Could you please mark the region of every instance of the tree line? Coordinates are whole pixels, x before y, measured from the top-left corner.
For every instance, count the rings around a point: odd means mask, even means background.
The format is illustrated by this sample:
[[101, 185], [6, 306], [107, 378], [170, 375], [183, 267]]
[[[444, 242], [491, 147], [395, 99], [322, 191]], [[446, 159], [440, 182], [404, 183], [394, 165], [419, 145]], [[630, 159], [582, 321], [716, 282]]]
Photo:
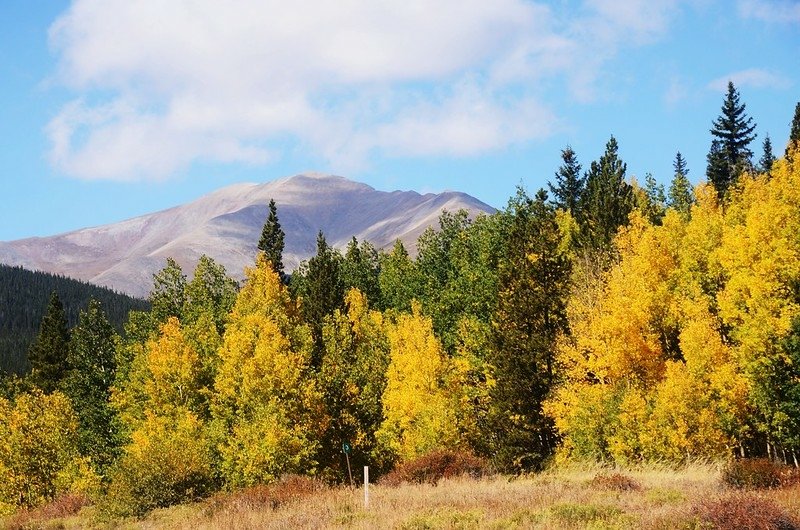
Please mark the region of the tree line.
[[642, 185], [629, 177], [614, 136], [585, 173], [569, 146], [549, 188], [531, 195], [519, 188], [502, 211], [470, 219], [466, 212], [442, 213], [439, 230], [421, 234], [414, 257], [399, 241], [387, 252], [354, 238], [343, 253], [331, 247], [320, 232], [316, 254], [290, 275], [282, 267], [284, 239], [275, 202], [271, 202], [254, 263], [241, 287], [213, 259], [202, 257], [190, 279], [172, 259], [154, 278], [149, 310], [131, 312], [121, 335], [114, 330], [97, 302], [90, 303], [71, 331], [53, 303], [30, 353], [32, 371], [23, 378], [6, 377], [0, 408], [0, 510], [35, 505], [64, 491], [86, 491], [111, 514], [137, 514], [214, 492], [273, 481], [287, 473], [311, 474], [335, 482], [346, 476], [342, 443], [350, 442], [354, 465], [368, 465], [378, 473], [439, 448], [461, 449], [489, 458], [497, 468], [510, 473], [541, 469], [552, 460], [588, 459], [610, 462], [669, 461], [759, 454], [796, 463], [800, 442], [800, 213], [800, 103], [796, 110], [786, 153], [779, 159], [765, 154], [757, 166], [750, 161], [754, 127], [731, 83], [719, 118], [714, 121], [705, 182], [691, 187], [686, 160], [677, 152], [668, 191], [648, 175]]

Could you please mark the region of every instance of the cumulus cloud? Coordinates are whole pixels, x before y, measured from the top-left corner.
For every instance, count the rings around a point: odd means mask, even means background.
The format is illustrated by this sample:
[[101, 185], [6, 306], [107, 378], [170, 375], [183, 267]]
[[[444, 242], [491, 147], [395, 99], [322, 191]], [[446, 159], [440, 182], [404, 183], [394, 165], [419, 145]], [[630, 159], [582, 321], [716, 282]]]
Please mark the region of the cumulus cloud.
[[772, 23], [800, 23], [800, 3], [795, 0], [738, 0], [738, 13], [744, 18], [754, 19]]
[[791, 85], [790, 81], [785, 77], [767, 70], [754, 68], [744, 70], [731, 73], [713, 80], [706, 85], [711, 90], [723, 92], [727, 90], [728, 82], [731, 81], [739, 88], [744, 87], [750, 87], [758, 89], [768, 88], [775, 89], [786, 89]]
[[564, 84], [578, 99], [591, 99], [594, 82], [602, 66], [621, 46], [658, 39], [678, 7], [676, 0], [638, 0], [622, 4], [605, 0], [587, 0], [578, 14], [554, 12], [549, 6], [525, 0], [452, 0], [428, 1], [308, 0], [301, 3], [255, 0], [232, 0], [222, 3], [211, 0], [76, 0], [50, 28], [50, 43], [58, 59], [57, 79], [76, 93], [76, 99], [64, 106], [48, 125], [52, 163], [65, 173], [88, 179], [165, 178], [199, 161], [265, 164], [281, 155], [275, 144], [289, 137], [311, 153], [336, 164], [359, 165], [376, 153], [394, 156], [471, 156], [546, 137], [561, 127], [557, 116], [541, 103], [540, 79]]

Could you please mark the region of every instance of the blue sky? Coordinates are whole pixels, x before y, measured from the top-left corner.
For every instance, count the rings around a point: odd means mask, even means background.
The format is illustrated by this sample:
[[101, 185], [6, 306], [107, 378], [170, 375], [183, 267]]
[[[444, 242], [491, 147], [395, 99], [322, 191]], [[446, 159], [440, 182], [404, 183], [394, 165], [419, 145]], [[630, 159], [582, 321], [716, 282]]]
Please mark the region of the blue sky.
[[339, 174], [382, 189], [461, 190], [501, 208], [520, 182], [532, 190], [545, 185], [559, 165], [561, 148], [571, 143], [584, 167], [600, 156], [611, 133], [616, 136], [630, 176], [652, 172], [660, 182], [669, 183], [675, 151], [685, 154], [693, 182], [703, 180], [711, 121], [718, 116], [728, 78], [735, 82], [760, 135], [752, 149], [760, 156], [762, 138], [769, 132], [777, 153], [783, 151], [795, 105], [800, 99], [800, 2], [793, 0], [640, 0], [528, 1], [524, 0], [348, 1], [176, 0], [75, 0], [0, 1], [0, 176], [1, 180], [0, 241], [44, 235], [113, 222], [187, 202], [220, 187], [241, 181], [262, 182], [310, 170]]

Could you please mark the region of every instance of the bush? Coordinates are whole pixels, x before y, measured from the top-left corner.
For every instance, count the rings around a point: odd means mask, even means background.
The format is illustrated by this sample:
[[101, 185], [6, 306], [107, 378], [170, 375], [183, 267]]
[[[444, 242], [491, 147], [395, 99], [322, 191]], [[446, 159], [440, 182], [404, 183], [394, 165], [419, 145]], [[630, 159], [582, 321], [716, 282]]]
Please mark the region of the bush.
[[619, 491], [641, 491], [641, 485], [633, 479], [620, 473], [603, 473], [605, 472], [596, 474], [590, 483], [591, 486], [600, 489]]
[[57, 497], [48, 503], [31, 510], [24, 510], [19, 512], [11, 518], [4, 522], [3, 528], [7, 530], [21, 530], [33, 528], [41, 528], [47, 526], [45, 523], [50, 520], [72, 516], [78, 514], [83, 507], [89, 505], [89, 498], [83, 494], [75, 493], [66, 493]]
[[133, 433], [131, 442], [125, 449], [124, 453], [112, 468], [109, 488], [101, 506], [102, 511], [113, 516], [141, 516], [153, 509], [200, 499], [213, 491], [216, 486], [212, 452], [201, 423], [191, 413], [173, 418], [149, 416], [138, 430]]
[[229, 493], [220, 493], [207, 500], [207, 512], [214, 513], [225, 510], [236, 511], [246, 511], [257, 510], [265, 507], [275, 509], [289, 502], [310, 496], [329, 487], [317, 479], [299, 475], [286, 475], [275, 483], [258, 485], [245, 488]]
[[738, 493], [721, 498], [702, 501], [693, 507], [692, 512], [695, 524], [701, 528], [713, 528], [717, 530], [800, 530], [800, 523], [795, 519], [771, 501], [752, 494]]
[[381, 479], [380, 483], [384, 485], [397, 486], [403, 483], [413, 483], [420, 484], [424, 483], [437, 484], [441, 479], [467, 475], [476, 478], [489, 474], [490, 470], [487, 461], [467, 452], [440, 450], [422, 456], [404, 463], [399, 464], [388, 474]]
[[765, 488], [772, 488], [780, 486], [784, 480], [792, 474], [792, 468], [765, 458], [757, 458], [755, 459], [741, 459], [730, 461], [723, 470], [722, 479], [725, 484], [732, 487], [742, 489]]

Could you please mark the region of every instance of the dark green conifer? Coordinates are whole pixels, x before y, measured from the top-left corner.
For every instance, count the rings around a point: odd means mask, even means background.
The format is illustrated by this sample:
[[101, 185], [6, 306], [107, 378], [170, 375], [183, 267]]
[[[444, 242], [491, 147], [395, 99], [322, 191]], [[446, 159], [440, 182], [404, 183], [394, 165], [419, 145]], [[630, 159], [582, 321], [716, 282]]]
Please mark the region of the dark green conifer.
[[258, 244], [258, 249], [265, 253], [267, 259], [271, 262], [273, 270], [281, 277], [282, 281], [286, 282], [286, 277], [282, 260], [282, 255], [285, 245], [285, 234], [280, 225], [277, 214], [277, 208], [274, 200], [272, 198], [269, 203], [269, 213], [262, 230], [261, 238]]
[[41, 322], [39, 335], [28, 351], [28, 357], [31, 367], [30, 380], [45, 393], [50, 393], [57, 389], [68, 371], [69, 332], [68, 326], [63, 306], [56, 292], [52, 292], [45, 314]]
[[322, 340], [322, 330], [325, 317], [332, 314], [335, 309], [344, 309], [344, 283], [342, 277], [342, 257], [338, 251], [327, 244], [324, 234], [320, 230], [317, 240], [317, 252], [300, 271], [298, 282], [298, 293], [302, 298], [301, 306], [303, 315], [306, 321], [311, 326], [316, 345], [313, 363], [318, 367], [324, 347]]
[[581, 200], [585, 187], [585, 176], [581, 176], [581, 166], [578, 162], [577, 157], [572, 147], [568, 145], [561, 151], [561, 155], [563, 163], [555, 174], [556, 180], [556, 184], [548, 183], [549, 188], [554, 197], [551, 203], [558, 209], [569, 211], [576, 220], [579, 217]]
[[721, 114], [713, 123], [713, 127], [710, 131], [714, 138], [708, 157], [708, 164], [707, 173], [708, 181], [714, 185], [720, 197], [724, 197], [728, 189], [735, 181], [742, 172], [752, 168], [752, 152], [749, 148], [750, 143], [755, 139], [753, 118], [746, 115], [746, 105], [740, 102], [740, 96], [733, 83], [729, 81], [727, 94], [721, 110]]
[[791, 125], [789, 138], [789, 142], [786, 149], [786, 155], [789, 156], [790, 149], [793, 145], [796, 146], [800, 143], [800, 101], [796, 105], [793, 119]]
[[63, 385], [64, 392], [69, 396], [80, 421], [78, 436], [78, 446], [82, 455], [90, 457], [92, 463], [102, 472], [113, 462], [116, 454], [116, 430], [114, 424], [114, 414], [109, 404], [110, 388], [114, 381], [116, 370], [115, 350], [117, 334], [107, 319], [99, 302], [92, 299], [85, 311], [81, 311], [78, 325], [74, 328], [70, 342], [69, 357], [70, 368]]
[[618, 156], [618, 143], [612, 135], [606, 146], [605, 152], [598, 161], [592, 162], [586, 180], [586, 187], [581, 208], [583, 213], [581, 227], [583, 243], [592, 249], [608, 249], [619, 227], [627, 224], [629, 215], [635, 206], [633, 187], [625, 181], [626, 165]]
[[667, 205], [688, 218], [691, 207], [695, 201], [693, 189], [688, 178], [689, 169], [685, 160], [679, 151], [677, 153], [673, 163], [674, 175], [669, 188]]
[[762, 144], [763, 152], [761, 159], [759, 161], [759, 171], [765, 173], [769, 173], [771, 170], [776, 158], [773, 153], [771, 141], [769, 134], [767, 134]]
[[496, 382], [491, 392], [489, 444], [497, 466], [506, 471], [518, 471], [539, 468], [556, 446], [555, 430], [551, 419], [542, 412], [542, 404], [556, 381], [555, 344], [557, 337], [567, 329], [566, 303], [570, 285], [571, 261], [562, 251], [561, 236], [553, 207], [547, 204], [547, 194], [541, 189], [533, 200], [519, 189], [516, 198], [512, 199], [508, 211], [512, 216], [507, 237], [507, 257], [500, 266], [498, 302], [493, 324], [493, 345], [489, 354]]

